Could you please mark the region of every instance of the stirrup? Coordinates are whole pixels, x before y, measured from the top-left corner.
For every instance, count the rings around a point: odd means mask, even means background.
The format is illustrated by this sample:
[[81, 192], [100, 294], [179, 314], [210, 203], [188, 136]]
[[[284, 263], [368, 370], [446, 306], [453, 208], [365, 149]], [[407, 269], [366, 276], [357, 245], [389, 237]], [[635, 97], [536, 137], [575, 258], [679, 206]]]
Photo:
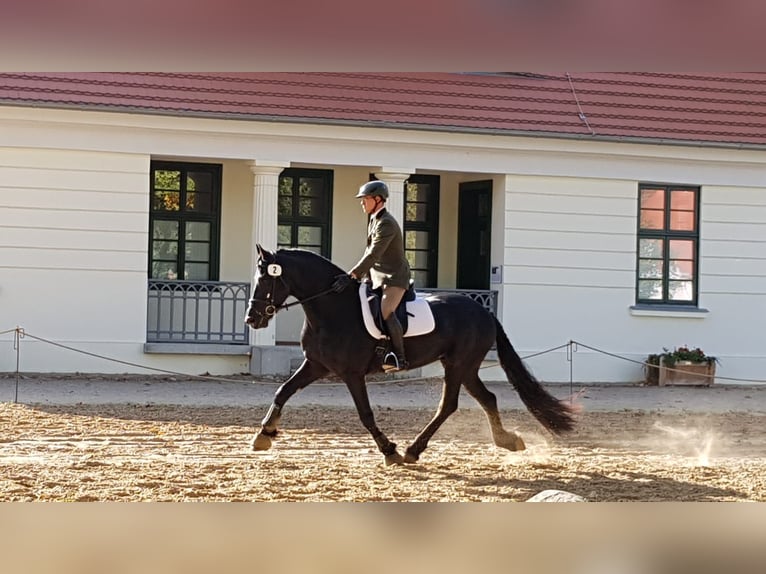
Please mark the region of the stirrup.
[[388, 373], [391, 372], [395, 372], [408, 369], [408, 365], [407, 361], [403, 359], [400, 361], [399, 357], [393, 352], [389, 352], [384, 358], [383, 365], [382, 365], [384, 372]]

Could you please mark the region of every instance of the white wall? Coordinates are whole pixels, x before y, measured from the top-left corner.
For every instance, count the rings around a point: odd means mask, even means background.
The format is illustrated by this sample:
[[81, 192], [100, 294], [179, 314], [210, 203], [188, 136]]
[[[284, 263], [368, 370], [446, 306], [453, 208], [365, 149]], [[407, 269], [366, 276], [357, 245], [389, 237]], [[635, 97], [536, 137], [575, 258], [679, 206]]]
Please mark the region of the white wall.
[[[31, 334], [65, 343], [75, 343], [97, 350], [104, 341], [136, 347], [145, 339], [145, 317], [148, 210], [148, 157], [140, 155], [65, 151], [0, 148], [0, 296], [0, 330], [21, 325]], [[74, 355], [63, 370], [76, 370], [87, 361]], [[0, 370], [10, 370], [10, 353], [1, 353]], [[26, 360], [39, 345], [27, 339], [24, 345]]]
[[[146, 335], [149, 155], [18, 148], [0, 148], [0, 330], [21, 326], [28, 333], [21, 345], [21, 369], [27, 371], [129, 372], [135, 368], [56, 347], [32, 338], [38, 337], [89, 352], [160, 368], [181, 368], [188, 373], [214, 372], [218, 368], [231, 373], [233, 362], [239, 365], [239, 372], [247, 370], [247, 358], [175, 357], [147, 356], [143, 352]], [[15, 371], [15, 355], [12, 351], [13, 334], [0, 336], [0, 371]]]
[[[709, 313], [636, 315], [629, 310], [635, 301], [635, 274], [637, 181], [556, 177], [508, 176], [506, 186], [505, 263], [503, 321], [509, 336], [521, 355], [535, 353], [574, 340], [602, 350], [642, 362], [648, 354], [683, 345], [698, 346], [721, 359], [719, 376], [741, 377], [766, 372], [766, 361], [758, 326], [766, 316], [766, 194], [763, 189], [702, 187], [699, 305]], [[641, 366], [580, 347], [573, 355], [573, 380], [580, 381], [642, 380]], [[532, 359], [528, 363], [543, 380], [568, 381], [570, 372], [565, 350]]]
[[223, 166], [222, 173], [221, 236], [220, 263], [220, 279], [224, 281], [233, 281], [252, 282], [250, 260], [252, 252], [251, 237], [253, 205], [253, 190], [254, 176], [246, 162], [234, 160], [210, 160], [210, 163], [219, 163]]

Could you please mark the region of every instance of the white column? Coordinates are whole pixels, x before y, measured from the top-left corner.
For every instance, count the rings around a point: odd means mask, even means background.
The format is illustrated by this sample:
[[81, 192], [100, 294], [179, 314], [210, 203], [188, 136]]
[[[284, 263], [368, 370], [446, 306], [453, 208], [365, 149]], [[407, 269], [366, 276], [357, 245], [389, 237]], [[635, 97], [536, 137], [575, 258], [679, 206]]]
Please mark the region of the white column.
[[378, 171], [374, 172], [375, 177], [379, 180], [385, 182], [389, 190], [389, 198], [387, 202], [386, 208], [397, 220], [403, 229], [404, 223], [404, 183], [415, 170], [408, 168], [399, 168], [383, 167]]
[[[257, 251], [255, 246], [258, 242], [267, 250], [276, 250], [278, 234], [278, 188], [279, 176], [283, 170], [289, 166], [290, 162], [265, 161], [256, 160], [247, 162], [254, 176], [253, 187], [253, 203], [251, 249], [251, 282], [254, 278], [257, 261]], [[256, 330], [250, 330], [250, 344], [260, 346], [275, 346], [275, 319], [267, 328]], [[251, 293], [255, 286], [251, 283]]]

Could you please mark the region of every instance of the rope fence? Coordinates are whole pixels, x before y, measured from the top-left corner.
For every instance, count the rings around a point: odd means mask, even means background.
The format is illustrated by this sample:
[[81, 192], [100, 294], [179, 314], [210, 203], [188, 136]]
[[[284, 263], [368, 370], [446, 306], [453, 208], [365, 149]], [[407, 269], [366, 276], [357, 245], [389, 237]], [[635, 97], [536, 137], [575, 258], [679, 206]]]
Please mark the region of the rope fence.
[[[0, 331], [0, 335], [14, 333], [13, 346], [16, 361], [14, 402], [18, 402], [18, 392], [20, 375], [21, 341], [27, 338], [76, 353], [115, 363], [188, 379], [196, 379], [209, 381], [243, 383], [242, 379], [234, 379], [209, 375], [199, 375], [164, 369], [107, 356], [80, 349], [31, 334], [21, 327], [17, 327]], [[579, 347], [607, 356], [639, 365], [646, 369], [659, 369], [657, 365], [623, 356], [575, 340], [571, 340], [566, 343], [521, 357], [525, 360], [561, 350], [566, 348], [566, 359], [569, 364], [569, 382], [571, 394], [574, 381], [574, 357]], [[395, 378], [379, 381], [370, 381], [369, 384], [396, 384], [420, 381], [434, 378], [430, 376], [420, 376], [408, 378]], [[695, 376], [744, 383], [766, 383], [766, 380], [728, 377], [717, 375], [699, 374]], [[499, 361], [490, 361], [479, 369], [499, 367]], [[664, 366], [665, 370], [673, 372], [687, 372], [683, 370]]]

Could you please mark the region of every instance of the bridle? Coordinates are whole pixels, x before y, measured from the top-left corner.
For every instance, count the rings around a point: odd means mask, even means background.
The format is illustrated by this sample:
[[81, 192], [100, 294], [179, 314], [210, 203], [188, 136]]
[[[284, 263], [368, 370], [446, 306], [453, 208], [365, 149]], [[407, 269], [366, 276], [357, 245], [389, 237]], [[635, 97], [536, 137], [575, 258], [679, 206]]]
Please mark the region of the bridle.
[[[283, 309], [288, 309], [293, 306], [305, 303], [335, 291], [332, 287], [305, 298], [288, 303], [276, 303], [274, 296], [278, 279], [288, 292], [286, 298], [290, 295], [290, 291], [289, 287], [282, 277], [282, 266], [276, 263], [267, 264], [267, 273], [272, 279], [272, 285], [270, 290], [266, 299], [261, 299], [253, 297], [249, 299], [249, 304], [252, 311], [258, 318], [258, 324], [269, 321], [278, 312]], [[261, 312], [253, 303], [265, 303], [266, 305]]]

